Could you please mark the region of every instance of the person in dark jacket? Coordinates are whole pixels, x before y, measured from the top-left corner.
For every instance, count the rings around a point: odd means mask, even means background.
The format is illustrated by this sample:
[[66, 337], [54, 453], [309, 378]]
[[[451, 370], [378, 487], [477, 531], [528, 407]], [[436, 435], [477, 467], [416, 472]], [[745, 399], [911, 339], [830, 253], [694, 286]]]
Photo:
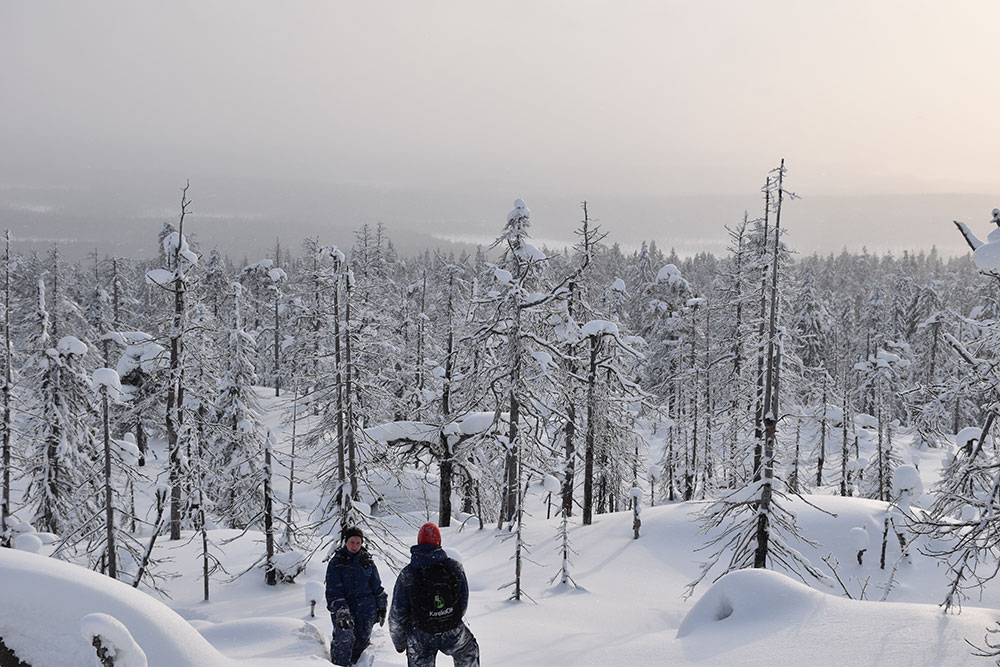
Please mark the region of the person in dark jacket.
[[336, 551], [329, 561], [326, 576], [326, 599], [333, 623], [333, 637], [331, 643], [331, 659], [334, 664], [346, 666], [355, 664], [367, 646], [375, 623], [383, 624], [386, 618], [387, 596], [383, 589], [378, 571], [371, 556], [363, 544], [364, 538], [363, 533], [358, 527], [348, 527], [343, 531], [344, 545]]
[[468, 627], [462, 620], [467, 609], [469, 593], [467, 577], [461, 564], [448, 556], [442, 548], [440, 531], [434, 523], [425, 523], [418, 532], [417, 545], [411, 547], [411, 561], [400, 573], [395, 584], [389, 619], [390, 636], [397, 653], [406, 652], [408, 667], [434, 667], [438, 651], [453, 658], [455, 667], [479, 667], [479, 645]]

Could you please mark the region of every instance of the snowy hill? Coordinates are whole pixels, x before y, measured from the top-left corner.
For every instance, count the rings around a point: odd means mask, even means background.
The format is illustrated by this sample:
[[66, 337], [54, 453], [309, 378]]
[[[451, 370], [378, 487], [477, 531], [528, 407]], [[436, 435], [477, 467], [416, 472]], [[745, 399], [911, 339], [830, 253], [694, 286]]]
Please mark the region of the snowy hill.
[[[578, 588], [551, 583], [559, 571], [557, 519], [545, 519], [544, 487], [530, 490], [524, 534], [530, 549], [521, 580], [526, 599], [510, 601], [514, 544], [492, 525], [479, 530], [474, 523], [442, 529], [444, 546], [465, 565], [471, 588], [468, 622], [481, 646], [483, 664], [513, 667], [688, 665], [989, 665], [989, 659], [975, 658], [967, 641], [980, 645], [987, 630], [1000, 616], [1000, 592], [988, 589], [974, 607], [966, 605], [959, 614], [944, 615], [938, 605], [944, 597], [945, 569], [915, 548], [905, 560], [894, 538], [887, 541], [885, 570], [878, 563], [886, 504], [870, 500], [816, 494], [792, 503], [801, 531], [817, 546], [801, 545], [804, 556], [832, 576], [824, 561], [834, 563], [842, 584], [802, 583], [779, 573], [758, 570], [734, 572], [712, 584], [712, 574], [685, 600], [686, 586], [697, 577], [706, 539], [695, 516], [705, 503], [680, 503], [643, 508], [640, 540], [632, 539], [632, 512], [597, 515], [591, 527], [571, 521], [570, 540], [576, 553], [570, 570]], [[323, 664], [332, 625], [321, 600], [312, 618], [305, 598], [311, 581], [322, 581], [326, 566], [320, 552], [293, 583], [267, 587], [260, 569], [232, 578], [253, 566], [262, 551], [261, 533], [216, 529], [209, 532], [219, 551], [227, 573], [213, 574], [211, 601], [203, 602], [198, 540], [158, 541], [155, 555], [171, 560], [165, 569], [181, 575], [165, 584], [171, 598], [161, 600], [79, 567], [29, 554], [0, 550], [0, 636], [30, 664], [79, 665], [90, 649], [78, 630], [79, 619], [92, 612], [110, 613], [126, 626], [152, 665], [241, 664], [272, 665]], [[385, 480], [384, 498], [407, 510], [400, 516], [382, 516], [397, 543], [374, 545], [387, 552], [404, 550], [415, 540], [415, 525], [434, 517], [432, 478], [416, 470], [408, 480]], [[405, 656], [394, 653], [385, 627], [376, 627], [370, 652], [375, 667], [405, 664]], [[933, 479], [944, 451], [913, 451], [925, 480]], [[296, 502], [307, 509], [318, 501], [311, 481], [296, 489]], [[397, 572], [382, 558], [376, 558], [385, 588], [391, 592]], [[265, 398], [270, 420], [282, 444], [278, 400]], [[866, 530], [871, 540], [861, 565], [857, 564], [857, 528]], [[158, 470], [165, 458], [161, 449], [150, 465]]]

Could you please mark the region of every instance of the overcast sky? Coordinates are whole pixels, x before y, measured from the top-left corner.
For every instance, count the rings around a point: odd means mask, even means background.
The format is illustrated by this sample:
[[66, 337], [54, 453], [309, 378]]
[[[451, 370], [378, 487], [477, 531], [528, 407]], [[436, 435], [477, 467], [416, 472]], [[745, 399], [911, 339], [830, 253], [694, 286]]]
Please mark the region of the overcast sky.
[[[806, 199], [826, 196], [976, 194], [1000, 201], [1000, 2], [893, 0], [639, 0], [369, 1], [150, 0], [4, 1], [0, 5], [0, 135], [2, 184], [8, 193], [26, 184], [71, 185], [82, 174], [156, 179], [174, 201], [178, 180], [189, 177], [202, 192], [219, 177], [254, 179], [273, 191], [292, 181], [400, 193], [441, 193], [425, 217], [447, 217], [449, 193], [461, 194], [471, 212], [481, 200], [480, 218], [502, 222], [515, 197], [536, 195], [568, 203], [567, 220], [578, 220], [577, 200], [635, 202], [690, 195], [743, 195], [753, 204], [768, 170], [787, 159], [792, 187]], [[800, 220], [803, 240], [819, 220]], [[990, 212], [975, 209], [953, 215], [975, 215], [985, 223]], [[742, 217], [742, 204], [733, 204], [732, 223]], [[715, 223], [705, 234], [725, 236]], [[373, 203], [372, 215], [390, 215]]]

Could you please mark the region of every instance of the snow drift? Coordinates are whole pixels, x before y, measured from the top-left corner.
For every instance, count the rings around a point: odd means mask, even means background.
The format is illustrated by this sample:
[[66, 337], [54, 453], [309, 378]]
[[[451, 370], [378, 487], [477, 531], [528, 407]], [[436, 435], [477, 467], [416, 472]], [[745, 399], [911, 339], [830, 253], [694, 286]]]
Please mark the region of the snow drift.
[[235, 664], [216, 649], [184, 619], [168, 607], [146, 594], [127, 585], [76, 565], [34, 554], [8, 549], [0, 549], [0, 589], [3, 593], [3, 603], [0, 607], [0, 634], [5, 644], [23, 660], [32, 665], [90, 665], [96, 660], [95, 651], [79, 631], [82, 620], [90, 614], [101, 613], [112, 617], [121, 623], [146, 655], [150, 667], [186, 665], [221, 666]]

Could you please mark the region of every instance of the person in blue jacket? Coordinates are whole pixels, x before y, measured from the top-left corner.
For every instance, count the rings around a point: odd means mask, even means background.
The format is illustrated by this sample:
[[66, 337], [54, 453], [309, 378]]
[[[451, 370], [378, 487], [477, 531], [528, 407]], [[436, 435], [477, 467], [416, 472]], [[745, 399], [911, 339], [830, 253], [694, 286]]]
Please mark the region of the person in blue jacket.
[[329, 561], [326, 576], [326, 599], [333, 623], [333, 637], [331, 643], [331, 660], [335, 665], [347, 666], [355, 664], [369, 643], [374, 623], [384, 624], [386, 618], [387, 596], [383, 589], [378, 571], [370, 554], [364, 546], [364, 535], [360, 529], [352, 526], [343, 531], [344, 545], [336, 551]]
[[468, 583], [462, 564], [447, 556], [441, 545], [441, 534], [435, 523], [425, 523], [418, 532], [417, 545], [411, 547], [411, 561], [400, 573], [396, 581], [389, 618], [389, 627], [391, 639], [397, 652], [406, 652], [408, 667], [434, 667], [438, 651], [453, 658], [455, 667], [479, 667], [479, 645], [468, 627], [462, 620], [467, 609], [469, 594]]

